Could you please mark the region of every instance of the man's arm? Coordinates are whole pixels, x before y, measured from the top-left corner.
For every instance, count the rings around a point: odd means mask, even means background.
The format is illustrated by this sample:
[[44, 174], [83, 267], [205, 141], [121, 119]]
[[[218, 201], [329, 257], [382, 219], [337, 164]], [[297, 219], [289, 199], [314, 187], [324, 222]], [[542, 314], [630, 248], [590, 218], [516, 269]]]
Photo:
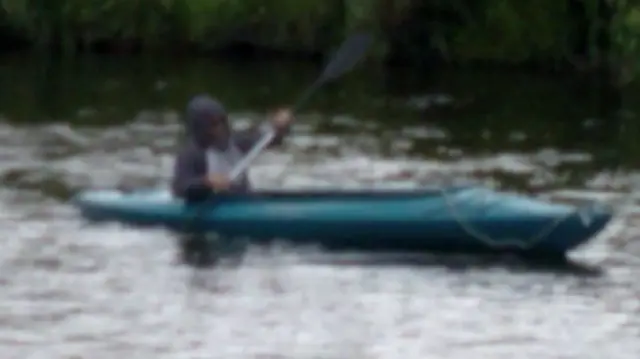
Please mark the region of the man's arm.
[[[255, 145], [266, 133], [266, 128], [262, 125], [256, 125], [247, 129], [234, 131], [233, 136], [235, 143], [242, 152], [246, 153], [252, 149]], [[281, 145], [285, 137], [290, 131], [290, 127], [287, 126], [282, 128], [275, 128], [276, 135], [268, 147], [272, 147]]]
[[[276, 132], [275, 137], [269, 145], [269, 147], [277, 146], [282, 144], [284, 137], [290, 133], [290, 124], [293, 119], [292, 111], [288, 109], [281, 109], [272, 116], [271, 126]], [[240, 150], [246, 153], [265, 135], [267, 128], [264, 123], [263, 125], [254, 126], [246, 130], [239, 131], [235, 131], [233, 135]]]

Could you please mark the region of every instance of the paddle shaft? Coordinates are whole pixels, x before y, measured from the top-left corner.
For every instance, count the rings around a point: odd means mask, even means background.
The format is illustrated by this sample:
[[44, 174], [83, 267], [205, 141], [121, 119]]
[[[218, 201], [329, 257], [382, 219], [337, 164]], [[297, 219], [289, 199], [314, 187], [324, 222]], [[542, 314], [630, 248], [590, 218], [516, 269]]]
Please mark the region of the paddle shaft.
[[[260, 139], [245, 156], [232, 170], [229, 177], [231, 182], [235, 181], [239, 176], [247, 170], [249, 166], [272, 142], [276, 136], [276, 131], [272, 126], [267, 124], [265, 127], [265, 132]], [[292, 110], [293, 113], [297, 112], [302, 106], [324, 82], [321, 77], [306, 90], [296, 103]]]
[[[291, 110], [295, 114], [323, 84], [339, 77], [351, 69], [361, 58], [372, 42], [372, 38], [367, 33], [360, 33], [351, 36], [343, 43], [333, 56], [331, 61], [326, 65], [324, 70], [317, 80], [301, 95]], [[236, 180], [238, 176], [246, 171], [249, 166], [262, 152], [272, 142], [276, 135], [276, 131], [270, 124], [261, 138], [247, 154], [233, 169], [230, 174], [230, 181]]]
[[246, 171], [249, 166], [262, 152], [272, 142], [276, 135], [276, 131], [269, 125], [266, 132], [254, 146], [246, 155], [232, 170], [230, 174], [229, 178], [231, 182], [235, 181], [242, 173]]

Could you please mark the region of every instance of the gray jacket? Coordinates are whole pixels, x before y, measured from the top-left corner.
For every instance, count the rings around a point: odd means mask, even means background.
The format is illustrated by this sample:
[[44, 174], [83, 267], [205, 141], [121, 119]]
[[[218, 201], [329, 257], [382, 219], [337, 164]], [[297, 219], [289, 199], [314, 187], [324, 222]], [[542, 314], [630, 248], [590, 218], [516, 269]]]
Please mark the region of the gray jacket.
[[[225, 110], [219, 102], [206, 95], [200, 95], [193, 98], [187, 106], [185, 117], [188, 137], [186, 143], [178, 152], [175, 160], [173, 176], [171, 186], [173, 195], [191, 202], [209, 199], [214, 193], [205, 180], [211, 172], [229, 173], [233, 167], [255, 144], [263, 135], [258, 126], [240, 131], [230, 131], [231, 135], [225, 149], [213, 146], [210, 131], [209, 116], [214, 115], [226, 115]], [[231, 191], [236, 192], [243, 192], [250, 191], [250, 183], [245, 173], [232, 184]], [[286, 131], [280, 131], [271, 145], [276, 145], [281, 143]]]

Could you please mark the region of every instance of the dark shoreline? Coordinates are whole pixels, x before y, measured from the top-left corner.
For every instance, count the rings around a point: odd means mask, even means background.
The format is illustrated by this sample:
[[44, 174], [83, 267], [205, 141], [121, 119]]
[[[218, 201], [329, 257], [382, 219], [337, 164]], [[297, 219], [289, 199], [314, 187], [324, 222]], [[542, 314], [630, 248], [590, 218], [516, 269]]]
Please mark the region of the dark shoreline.
[[[388, 1], [338, 0], [301, 2], [296, 4], [281, 0], [257, 8], [249, 0], [233, 3], [200, 0], [148, 1], [143, 4], [121, 1], [112, 2], [107, 6], [81, 5], [63, 0], [56, 4], [42, 0], [7, 0], [0, 10], [0, 56], [23, 51], [35, 52], [37, 56], [72, 57], [86, 53], [98, 55], [123, 55], [146, 54], [153, 56], [188, 57], [215, 56], [238, 60], [287, 59], [321, 61], [341, 40], [355, 29], [369, 29], [377, 39], [369, 60], [393, 67], [409, 67], [419, 69], [441, 68], [492, 69], [557, 73], [593, 73], [609, 67], [622, 68], [617, 72], [626, 72], [624, 65], [606, 64], [604, 60], [613, 49], [611, 42], [615, 34], [600, 30], [593, 36], [592, 22], [611, 20], [611, 9], [597, 14], [598, 18], [586, 18], [585, 4], [571, 0], [508, 1], [488, 0], [473, 1], [461, 0], [455, 4], [416, 0]], [[606, 0], [592, 0], [599, 3]]]

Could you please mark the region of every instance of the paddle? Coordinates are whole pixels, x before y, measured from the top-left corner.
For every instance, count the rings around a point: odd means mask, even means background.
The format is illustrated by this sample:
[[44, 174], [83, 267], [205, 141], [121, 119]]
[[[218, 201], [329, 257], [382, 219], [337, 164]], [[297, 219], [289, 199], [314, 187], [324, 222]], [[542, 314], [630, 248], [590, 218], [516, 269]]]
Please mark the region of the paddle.
[[[341, 45], [316, 81], [300, 96], [298, 100], [292, 108], [294, 115], [322, 85], [338, 78], [353, 68], [362, 57], [372, 41], [372, 37], [366, 33], [358, 33], [351, 36]], [[248, 167], [262, 152], [272, 141], [276, 135], [276, 131], [269, 125], [266, 132], [262, 137], [247, 154], [233, 169], [230, 174], [230, 180], [233, 181], [241, 174], [246, 171]]]
[[[362, 57], [372, 41], [371, 35], [364, 33], [359, 33], [351, 36], [343, 43], [333, 56], [330, 62], [326, 65], [324, 70], [312, 85], [300, 96], [298, 100], [292, 108], [294, 115], [323, 84], [338, 78], [353, 68]], [[262, 137], [239, 163], [234, 167], [229, 176], [231, 181], [235, 180], [241, 174], [246, 171], [248, 167], [256, 157], [260, 155], [265, 148], [270, 144], [275, 137], [276, 133], [273, 127], [269, 126], [266, 132]], [[194, 217], [194, 225], [204, 210], [211, 208], [208, 206], [203, 206], [200, 210], [196, 210]]]

